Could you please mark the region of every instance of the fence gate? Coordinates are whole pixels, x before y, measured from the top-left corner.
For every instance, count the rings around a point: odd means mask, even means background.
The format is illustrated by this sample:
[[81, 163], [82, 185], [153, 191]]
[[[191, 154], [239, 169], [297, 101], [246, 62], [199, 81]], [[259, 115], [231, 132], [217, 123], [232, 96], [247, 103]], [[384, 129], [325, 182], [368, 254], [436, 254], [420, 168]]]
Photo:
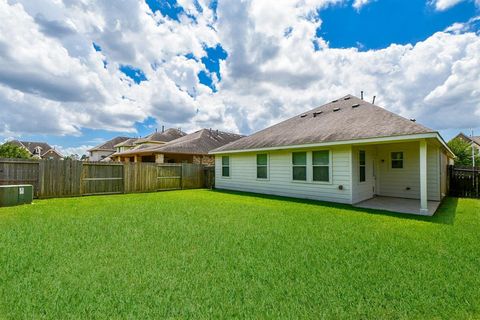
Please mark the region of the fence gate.
[[449, 166], [449, 173], [450, 181], [449, 192], [451, 196], [460, 197], [480, 198], [480, 168], [457, 167]]
[[38, 198], [39, 190], [40, 190], [39, 183], [39, 161], [32, 161], [16, 159], [0, 159], [0, 185], [28, 184], [33, 185], [34, 192], [34, 196]]
[[81, 179], [81, 191], [82, 195], [109, 194], [124, 193], [124, 174], [123, 165], [120, 163], [89, 163], [83, 163], [83, 167]]
[[182, 164], [159, 164], [157, 167], [157, 190], [173, 190], [182, 189]]
[[213, 166], [206, 166], [203, 168], [204, 172], [204, 183], [203, 187], [211, 189], [214, 188], [215, 184], [215, 167]]

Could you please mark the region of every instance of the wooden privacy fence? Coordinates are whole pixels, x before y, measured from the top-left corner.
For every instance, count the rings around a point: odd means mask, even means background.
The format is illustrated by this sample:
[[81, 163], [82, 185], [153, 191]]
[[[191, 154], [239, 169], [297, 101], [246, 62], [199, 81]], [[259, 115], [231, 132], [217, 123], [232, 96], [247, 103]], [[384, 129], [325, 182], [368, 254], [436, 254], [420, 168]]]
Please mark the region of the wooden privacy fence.
[[32, 184], [34, 188], [34, 195], [38, 198], [43, 198], [123, 193], [148, 192], [167, 190], [189, 189], [211, 187], [211, 177], [209, 173], [207, 182], [205, 166], [197, 164], [165, 164], [147, 163], [85, 162], [73, 160], [34, 160], [0, 159], [0, 185], [13, 184]]
[[215, 166], [205, 166], [204, 169], [204, 175], [205, 187], [211, 189], [213, 189], [215, 186]]
[[457, 197], [461, 197], [480, 198], [480, 167], [475, 168], [471, 167], [459, 167], [449, 166], [449, 195]]

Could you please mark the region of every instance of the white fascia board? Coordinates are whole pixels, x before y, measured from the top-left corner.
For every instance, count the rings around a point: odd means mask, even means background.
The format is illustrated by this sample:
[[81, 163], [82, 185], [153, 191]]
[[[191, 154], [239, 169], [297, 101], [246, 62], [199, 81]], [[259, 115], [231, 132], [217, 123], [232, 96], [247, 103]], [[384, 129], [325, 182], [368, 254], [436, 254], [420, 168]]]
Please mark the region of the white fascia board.
[[348, 140], [340, 141], [334, 141], [322, 143], [295, 145], [282, 146], [262, 148], [251, 149], [237, 150], [215, 151], [208, 153], [211, 154], [223, 154], [244, 153], [251, 152], [270, 151], [290, 149], [324, 147], [342, 145], [372, 144], [376, 144], [398, 142], [430, 138], [434, 138], [438, 139], [443, 146], [451, 153], [454, 154], [451, 151], [437, 132], [430, 132], [432, 133], [414, 134], [410, 135], [392, 136], [381, 137], [361, 139]]

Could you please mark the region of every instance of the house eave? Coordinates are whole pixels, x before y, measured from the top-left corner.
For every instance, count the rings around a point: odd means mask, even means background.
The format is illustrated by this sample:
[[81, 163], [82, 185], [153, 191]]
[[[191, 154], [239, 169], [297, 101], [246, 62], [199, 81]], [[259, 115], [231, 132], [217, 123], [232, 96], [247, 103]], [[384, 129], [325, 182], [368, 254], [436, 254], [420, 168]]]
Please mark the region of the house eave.
[[59, 157], [63, 158], [64, 156], [58, 152], [58, 151], [53, 148], [50, 149], [42, 154], [41, 157], [45, 156], [48, 152], [52, 151], [58, 155]]
[[272, 147], [258, 148], [234, 150], [228, 150], [212, 151], [208, 153], [214, 155], [221, 154], [244, 153], [252, 152], [256, 152], [280, 150], [304, 148], [325, 147], [344, 145], [367, 144], [373, 144], [397, 142], [408, 141], [422, 139], [433, 138], [437, 139], [452, 157], [456, 157], [455, 156], [438, 132], [431, 132], [427, 133], [404, 135], [369, 138], [338, 141], [333, 141], [318, 143], [295, 145], [276, 146]]

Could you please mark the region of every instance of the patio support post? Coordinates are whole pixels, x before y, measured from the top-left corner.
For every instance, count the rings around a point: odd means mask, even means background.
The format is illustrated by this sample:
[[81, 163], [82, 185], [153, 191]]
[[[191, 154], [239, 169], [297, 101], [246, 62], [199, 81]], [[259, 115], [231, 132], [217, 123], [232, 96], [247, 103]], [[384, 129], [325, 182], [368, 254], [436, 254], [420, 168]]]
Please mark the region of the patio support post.
[[155, 154], [155, 162], [161, 164], [165, 163], [164, 162], [164, 154]]
[[421, 139], [420, 142], [420, 213], [423, 214], [428, 215], [428, 209], [427, 186], [427, 143], [425, 139]]

